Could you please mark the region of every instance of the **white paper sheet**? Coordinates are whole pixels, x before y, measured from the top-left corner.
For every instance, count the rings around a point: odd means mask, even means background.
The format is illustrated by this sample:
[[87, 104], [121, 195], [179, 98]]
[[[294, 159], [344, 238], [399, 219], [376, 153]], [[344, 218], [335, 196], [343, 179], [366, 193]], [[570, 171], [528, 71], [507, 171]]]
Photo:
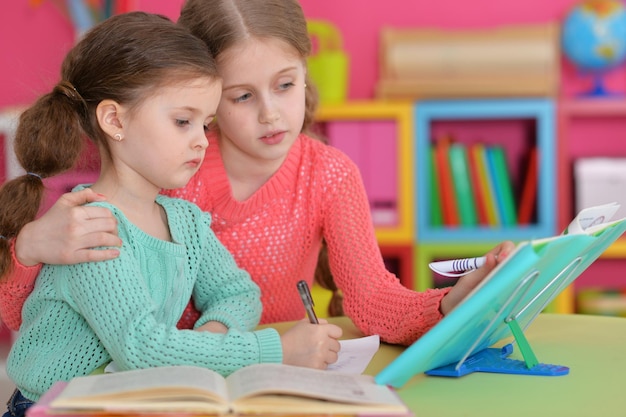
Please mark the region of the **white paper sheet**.
[[377, 351], [380, 345], [380, 339], [378, 335], [363, 337], [354, 339], [340, 340], [341, 349], [339, 353], [337, 362], [329, 365], [327, 369], [333, 371], [338, 371], [356, 374], [362, 374], [371, 360], [373, 356]]

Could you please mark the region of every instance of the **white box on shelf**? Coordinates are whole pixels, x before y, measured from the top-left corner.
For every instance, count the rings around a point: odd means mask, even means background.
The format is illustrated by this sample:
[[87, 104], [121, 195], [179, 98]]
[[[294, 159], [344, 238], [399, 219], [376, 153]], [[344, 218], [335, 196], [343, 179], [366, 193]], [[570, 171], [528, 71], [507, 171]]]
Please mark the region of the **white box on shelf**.
[[618, 219], [626, 216], [626, 158], [610, 157], [591, 157], [577, 159], [574, 164], [575, 198], [576, 212], [588, 207], [614, 202], [621, 204], [620, 208], [613, 218]]

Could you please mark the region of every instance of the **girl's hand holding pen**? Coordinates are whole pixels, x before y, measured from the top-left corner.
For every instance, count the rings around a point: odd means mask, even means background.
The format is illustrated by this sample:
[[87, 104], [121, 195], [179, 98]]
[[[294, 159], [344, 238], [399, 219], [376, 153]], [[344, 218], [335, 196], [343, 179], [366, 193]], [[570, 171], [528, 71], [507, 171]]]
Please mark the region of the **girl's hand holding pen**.
[[321, 369], [326, 369], [328, 365], [337, 361], [340, 345], [338, 340], [342, 334], [342, 329], [336, 325], [330, 324], [325, 319], [319, 319], [319, 324], [314, 324], [310, 323], [309, 319], [303, 319], [298, 322], [281, 336], [281, 342], [283, 350], [283, 363], [293, 365]]
[[307, 282], [302, 280], [297, 283], [297, 288], [306, 312], [307, 320], [298, 323], [281, 337], [283, 348], [283, 363], [320, 369], [325, 369], [328, 365], [337, 361], [340, 345], [337, 339], [342, 335], [342, 329], [323, 320], [318, 319], [313, 308], [314, 304]]
[[502, 262], [515, 247], [514, 243], [510, 241], [504, 241], [488, 252], [485, 256], [485, 263], [478, 269], [460, 278], [448, 293], [441, 301], [440, 306], [440, 312], [445, 316], [473, 289], [501, 262]]

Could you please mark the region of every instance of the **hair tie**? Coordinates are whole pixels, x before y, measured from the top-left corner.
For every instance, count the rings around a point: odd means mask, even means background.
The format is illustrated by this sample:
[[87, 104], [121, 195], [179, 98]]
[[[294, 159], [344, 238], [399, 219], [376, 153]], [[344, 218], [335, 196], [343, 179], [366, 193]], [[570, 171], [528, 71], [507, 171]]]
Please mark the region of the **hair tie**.
[[28, 175], [36, 177], [41, 180], [42, 180], [42, 177], [38, 174], [31, 172], [27, 172], [26, 175]]
[[54, 90], [59, 92], [67, 97], [71, 99], [76, 100], [83, 102], [84, 101], [82, 97], [74, 85], [70, 82], [66, 80], [62, 80], [55, 86]]
[[0, 235], [0, 240], [8, 240], [8, 238], [3, 235]]

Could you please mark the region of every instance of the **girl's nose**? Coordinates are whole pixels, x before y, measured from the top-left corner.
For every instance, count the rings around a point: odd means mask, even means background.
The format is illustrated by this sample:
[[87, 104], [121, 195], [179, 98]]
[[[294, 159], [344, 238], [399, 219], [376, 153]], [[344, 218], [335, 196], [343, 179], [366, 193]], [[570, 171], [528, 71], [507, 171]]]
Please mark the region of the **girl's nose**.
[[259, 118], [260, 123], [265, 123], [270, 124], [276, 122], [280, 118], [280, 114], [277, 108], [271, 100], [266, 100], [262, 108], [260, 113]]
[[197, 134], [197, 138], [194, 140], [193, 147], [199, 149], [204, 149], [208, 148], [209, 143], [207, 137], [207, 132], [206, 128], [203, 127], [201, 133]]

